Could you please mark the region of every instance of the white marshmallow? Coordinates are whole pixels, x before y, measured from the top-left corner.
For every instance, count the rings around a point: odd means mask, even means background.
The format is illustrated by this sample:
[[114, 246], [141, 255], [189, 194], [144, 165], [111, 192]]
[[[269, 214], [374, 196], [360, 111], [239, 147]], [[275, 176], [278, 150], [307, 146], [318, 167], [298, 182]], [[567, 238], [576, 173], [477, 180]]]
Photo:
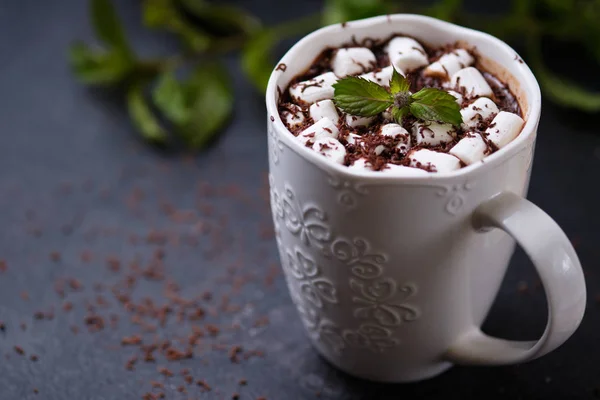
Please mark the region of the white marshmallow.
[[464, 99], [462, 95], [458, 92], [451, 90], [446, 91], [453, 96], [454, 97], [455, 97], [457, 104], [462, 105]]
[[454, 156], [446, 153], [442, 153], [425, 149], [412, 150], [408, 155], [410, 162], [410, 166], [427, 170], [431, 170], [431, 172], [445, 173], [460, 169], [460, 160]]
[[422, 46], [418, 42], [411, 38], [405, 37], [396, 37], [389, 42], [387, 50], [391, 64], [395, 66], [400, 70], [404, 72], [409, 72], [423, 66], [428, 64], [428, 58]]
[[428, 172], [422, 169], [392, 164], [388, 163], [385, 168], [380, 172], [384, 173], [389, 174], [397, 176], [419, 176], [428, 175]]
[[490, 99], [485, 97], [481, 97], [460, 111], [463, 121], [462, 125], [463, 129], [468, 130], [469, 128], [473, 128], [477, 126], [479, 122], [488, 118], [492, 115], [497, 114], [499, 110], [495, 103]]
[[418, 121], [413, 124], [412, 130], [416, 140], [416, 143], [420, 145], [436, 146], [444, 143], [448, 143], [455, 139], [456, 131], [451, 124], [432, 122], [426, 122]]
[[370, 49], [362, 47], [355, 47], [353, 48], [341, 48], [336, 51], [332, 59], [331, 64], [333, 72], [340, 78], [365, 72], [373, 69], [376, 64], [376, 57]]
[[469, 165], [479, 161], [485, 157], [488, 146], [479, 133], [473, 132], [469, 132], [448, 152], [451, 154], [460, 159], [464, 164]]
[[362, 158], [359, 159], [354, 161], [354, 163], [348, 167], [350, 170], [357, 171], [366, 171], [373, 172], [373, 170], [371, 167], [370, 163], [368, 163], [366, 159]]
[[292, 98], [297, 102], [302, 102], [310, 104], [320, 100], [329, 99], [333, 98], [334, 94], [334, 89], [332, 85], [337, 82], [337, 76], [332, 72], [327, 72], [309, 80], [297, 83], [291, 86], [289, 90]]
[[452, 75], [451, 83], [453, 87], [459, 87], [464, 89], [464, 93], [469, 97], [490, 97], [493, 95], [493, 91], [479, 70], [473, 67], [469, 67], [460, 70]]
[[325, 100], [319, 101], [311, 105], [309, 109], [309, 113], [314, 122], [316, 122], [323, 118], [329, 118], [331, 121], [336, 122], [339, 120], [339, 115], [335, 106], [332, 100], [327, 99]]
[[304, 130], [297, 136], [298, 140], [305, 144], [308, 142], [313, 143], [318, 139], [325, 138], [332, 138], [337, 139], [339, 132], [338, 128], [330, 119], [325, 117]]
[[423, 74], [427, 76], [438, 76], [447, 79], [460, 70], [473, 64], [474, 59], [469, 52], [464, 49], [456, 49], [449, 53], [447, 53], [440, 57], [438, 61], [434, 62], [424, 69]]
[[287, 127], [291, 129], [295, 128], [301, 125], [305, 122], [305, 117], [300, 107], [296, 105], [291, 105], [288, 109], [283, 110], [281, 114], [283, 115], [284, 121]]
[[411, 141], [410, 135], [408, 131], [398, 124], [393, 123], [389, 124], [381, 126], [381, 135], [393, 137], [400, 140], [397, 147], [401, 152], [405, 154], [410, 149], [411, 145], [410, 141]]
[[[360, 75], [360, 77], [370, 81], [376, 83], [380, 86], [389, 87], [390, 82], [393, 72], [393, 66], [389, 66], [377, 71], [375, 71]], [[397, 71], [401, 74], [404, 75], [401, 71]]]
[[518, 136], [525, 122], [522, 118], [515, 114], [509, 112], [501, 111], [496, 116], [486, 131], [487, 138], [500, 149], [509, 143]]
[[336, 139], [327, 137], [329, 138], [320, 138], [315, 141], [312, 147], [315, 151], [336, 163], [343, 164], [346, 153], [345, 147]]
[[398, 136], [409, 137], [409, 132], [400, 125], [393, 123], [389, 123], [391, 124], [386, 124], [381, 126], [381, 134], [385, 136], [388, 136], [396, 138]]
[[391, 108], [385, 111], [381, 114], [384, 120], [389, 121], [393, 121], [395, 120], [391, 112], [389, 111], [387, 111], [391, 109]]
[[379, 145], [375, 147], [374, 152], [376, 155], [380, 155], [386, 148], [387, 147], [383, 145]]
[[347, 143], [350, 144], [355, 145], [362, 144], [360, 140], [361, 138], [361, 136], [353, 133], [349, 133], [346, 138]]
[[347, 113], [345, 117], [346, 125], [353, 128], [361, 126], [365, 127], [371, 124], [375, 118], [373, 117], [367, 117], [355, 116], [348, 114]]

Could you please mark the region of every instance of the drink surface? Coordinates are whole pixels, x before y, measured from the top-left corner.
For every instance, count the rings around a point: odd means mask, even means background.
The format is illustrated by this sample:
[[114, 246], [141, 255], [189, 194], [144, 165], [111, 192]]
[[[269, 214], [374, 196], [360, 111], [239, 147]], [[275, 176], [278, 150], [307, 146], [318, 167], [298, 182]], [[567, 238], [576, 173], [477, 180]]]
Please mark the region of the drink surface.
[[[395, 35], [384, 40], [365, 39], [360, 44], [354, 40], [339, 48], [324, 50], [304, 73], [294, 78], [280, 96], [278, 107], [281, 119], [299, 142], [324, 156], [330, 162], [344, 165], [353, 170], [372, 171], [400, 176], [425, 175], [438, 172], [449, 172], [480, 162], [487, 156], [502, 149], [519, 134], [524, 124], [519, 104], [505, 83], [480, 66], [477, 50], [451, 45], [432, 49], [410, 37]], [[419, 120], [410, 114], [398, 121], [388, 109], [375, 116], [365, 117], [344, 113], [334, 102], [334, 84], [349, 76], [358, 76], [388, 89], [394, 68], [408, 80], [411, 94], [425, 88], [435, 88], [451, 94], [459, 105], [462, 123], [457, 125], [436, 121]]]

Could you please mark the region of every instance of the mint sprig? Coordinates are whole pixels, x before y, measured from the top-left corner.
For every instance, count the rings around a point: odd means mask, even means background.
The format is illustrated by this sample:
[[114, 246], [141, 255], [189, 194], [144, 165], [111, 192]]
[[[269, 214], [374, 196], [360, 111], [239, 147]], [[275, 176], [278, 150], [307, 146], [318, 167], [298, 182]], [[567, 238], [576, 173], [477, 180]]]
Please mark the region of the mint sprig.
[[367, 117], [376, 115], [384, 111], [393, 104], [393, 99], [388, 91], [380, 85], [362, 78], [356, 77], [348, 77], [339, 81], [333, 85], [335, 92], [334, 102], [337, 106], [349, 114]]
[[462, 122], [460, 108], [454, 97], [445, 91], [433, 88], [424, 88], [412, 95], [409, 90], [410, 86], [408, 80], [394, 69], [390, 82], [390, 91], [374, 82], [358, 77], [348, 77], [340, 80], [334, 84], [334, 102], [341, 110], [352, 115], [367, 117], [375, 116], [391, 107], [391, 114], [397, 122], [401, 123], [403, 118], [409, 114], [421, 120], [448, 123], [458, 127]]
[[457, 126], [462, 123], [462, 118], [460, 112], [460, 107], [457, 103], [455, 97], [444, 91], [433, 88], [423, 88], [418, 92], [411, 96], [410, 112], [416, 117], [423, 120], [445, 122]]

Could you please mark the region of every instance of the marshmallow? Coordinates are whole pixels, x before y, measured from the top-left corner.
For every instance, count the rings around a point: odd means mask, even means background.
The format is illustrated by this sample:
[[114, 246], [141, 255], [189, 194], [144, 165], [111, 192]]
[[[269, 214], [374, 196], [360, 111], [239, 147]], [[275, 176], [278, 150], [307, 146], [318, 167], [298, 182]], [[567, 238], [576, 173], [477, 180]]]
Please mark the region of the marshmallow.
[[474, 59], [469, 52], [464, 49], [456, 49], [449, 53], [442, 55], [439, 60], [431, 64], [424, 69], [423, 74], [426, 76], [437, 76], [445, 79], [449, 79], [454, 74], [460, 70], [473, 64]]
[[301, 132], [297, 137], [298, 140], [305, 144], [308, 142], [313, 143], [318, 139], [325, 138], [332, 138], [337, 139], [339, 132], [337, 127], [330, 119], [325, 117], [321, 119]]
[[382, 118], [387, 121], [395, 121], [395, 120], [391, 112], [389, 111], [387, 111], [391, 109], [390, 107], [389, 109], [381, 113]]
[[292, 98], [297, 102], [302, 102], [310, 104], [320, 100], [329, 99], [333, 98], [334, 94], [334, 89], [332, 85], [337, 82], [337, 76], [332, 72], [327, 72], [309, 80], [297, 83], [291, 86], [289, 90]]
[[301, 107], [297, 106], [298, 105], [291, 104], [288, 108], [284, 109], [281, 113], [284, 119], [285, 124], [289, 129], [293, 129], [297, 127], [302, 125], [305, 121], [305, 117], [302, 111]]
[[392, 164], [388, 163], [384, 169], [381, 172], [388, 174], [391, 174], [397, 176], [419, 176], [428, 175], [428, 172], [422, 169]]
[[418, 149], [410, 152], [408, 156], [410, 160], [410, 166], [423, 169], [441, 173], [449, 172], [460, 169], [460, 160], [454, 156], [446, 153], [442, 153], [425, 149]]
[[413, 124], [412, 131], [418, 145], [436, 146], [444, 143], [448, 143], [454, 140], [456, 133], [455, 129], [451, 124], [432, 122], [426, 122], [418, 121]]
[[365, 127], [371, 124], [375, 118], [373, 117], [367, 117], [355, 116], [348, 114], [347, 113], [345, 117], [346, 125], [349, 127], [355, 128], [356, 127], [361, 127], [359, 126]]
[[462, 95], [461, 94], [457, 92], [452, 90], [448, 90], [447, 93], [448, 93], [454, 97], [455, 97], [456, 101], [459, 105], [462, 105], [464, 99]]
[[349, 133], [346, 138], [346, 140], [348, 144], [357, 145], [361, 144], [360, 140], [361, 138], [361, 136], [353, 133]]
[[475, 128], [480, 122], [499, 112], [498, 108], [494, 102], [488, 98], [484, 97], [480, 97], [472, 103], [460, 111], [463, 121], [462, 125], [463, 129], [467, 130], [471, 128]]
[[486, 143], [479, 133], [471, 132], [466, 134], [464, 138], [459, 141], [455, 146], [450, 149], [449, 153], [460, 159], [464, 164], [469, 165], [479, 161], [485, 157], [488, 147]]
[[325, 100], [319, 101], [311, 105], [309, 109], [309, 113], [314, 122], [318, 121], [325, 117], [330, 119], [331, 121], [336, 122], [339, 120], [339, 115], [335, 106], [332, 100], [327, 99]]
[[392, 122], [391, 124], [386, 124], [381, 127], [381, 135], [393, 137], [400, 140], [397, 147], [404, 155], [409, 150], [411, 146], [410, 139], [410, 135], [408, 131], [401, 126]]
[[391, 64], [395, 66], [400, 70], [404, 72], [409, 72], [423, 66], [428, 64], [428, 58], [422, 46], [418, 42], [411, 38], [405, 37], [396, 37], [389, 42], [387, 50]]
[[350, 170], [357, 171], [366, 171], [373, 172], [373, 170], [367, 160], [363, 158], [362, 158], [355, 160], [353, 164], [348, 167]]
[[346, 153], [345, 147], [336, 139], [329, 137], [316, 139], [312, 147], [315, 151], [336, 163], [343, 164]]
[[501, 111], [496, 116], [486, 131], [487, 138], [500, 149], [512, 141], [520, 132], [525, 122], [522, 118], [515, 114], [509, 112]]
[[334, 73], [340, 78], [365, 72], [373, 69], [377, 62], [374, 54], [370, 49], [362, 47], [356, 47], [354, 48], [341, 48], [336, 51], [331, 62], [331, 66]]
[[[377, 71], [375, 71], [360, 75], [360, 77], [370, 81], [376, 83], [380, 86], [389, 87], [390, 82], [393, 72], [393, 66], [389, 66]], [[397, 71], [401, 74], [404, 75], [401, 71]]]
[[451, 83], [453, 87], [458, 87], [464, 89], [464, 93], [469, 97], [489, 97], [493, 96], [493, 91], [479, 70], [473, 67], [469, 67], [460, 70], [452, 75]]

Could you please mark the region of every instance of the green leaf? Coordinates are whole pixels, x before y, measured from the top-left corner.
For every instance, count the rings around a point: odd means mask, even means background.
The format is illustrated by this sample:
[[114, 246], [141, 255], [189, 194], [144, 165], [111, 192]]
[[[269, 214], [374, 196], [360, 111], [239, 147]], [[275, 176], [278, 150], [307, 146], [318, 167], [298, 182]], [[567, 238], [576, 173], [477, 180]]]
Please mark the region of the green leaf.
[[107, 45], [125, 55], [129, 56], [131, 55], [131, 51], [127, 42], [121, 22], [110, 0], [92, 0], [90, 12], [91, 13], [90, 17], [97, 36]]
[[409, 91], [410, 87], [410, 83], [408, 81], [404, 76], [397, 72], [397, 71], [394, 67], [392, 77], [390, 81], [390, 90], [392, 94], [396, 94], [400, 92], [405, 92]]
[[330, 0], [326, 1], [323, 13], [323, 24], [327, 25], [371, 17], [373, 16], [387, 14], [390, 12], [390, 8], [384, 0]]
[[178, 18], [177, 11], [173, 6], [171, 0], [144, 0], [142, 8], [143, 17], [143, 21], [145, 25], [151, 28], [158, 28], [169, 24], [171, 20]]
[[600, 93], [589, 90], [575, 83], [554, 74], [545, 67], [541, 52], [541, 43], [539, 37], [533, 36], [528, 42], [528, 47], [531, 66], [542, 89], [543, 95], [559, 105], [570, 108], [575, 108], [587, 112], [596, 112], [600, 111]]
[[167, 134], [160, 125], [157, 119], [150, 109], [150, 108], [144, 96], [142, 83], [131, 84], [127, 91], [127, 104], [130, 117], [135, 126], [147, 140], [155, 143], [162, 144], [167, 141]]
[[449, 21], [452, 21], [457, 14], [461, 9], [464, 0], [440, 0], [428, 10], [427, 14], [436, 18]]
[[199, 149], [203, 147], [220, 131], [231, 116], [234, 101], [233, 90], [230, 84], [230, 79], [224, 66], [218, 63], [199, 66], [187, 82], [185, 86], [186, 96], [186, 101], [189, 106], [190, 116], [186, 122], [178, 126], [181, 136], [191, 148]]
[[565, 107], [574, 108], [587, 112], [596, 112], [600, 111], [600, 92], [591, 91], [577, 84], [552, 73], [540, 65], [535, 68], [536, 76], [542, 88], [543, 94], [555, 103]]
[[435, 121], [447, 123], [457, 126], [462, 123], [462, 118], [460, 112], [460, 107], [453, 96], [446, 92], [435, 88], [424, 88], [410, 97], [414, 101], [409, 105], [411, 114], [417, 118], [427, 121]]
[[402, 121], [405, 116], [409, 114], [409, 110], [410, 111], [408, 107], [399, 108], [397, 107], [393, 107], [391, 111], [392, 115], [397, 122], [398, 124], [402, 124]]
[[546, 8], [555, 13], [564, 14], [576, 10], [575, 4], [576, 0], [542, 0], [542, 2]]
[[72, 69], [78, 79], [83, 82], [88, 84], [105, 85], [120, 83], [129, 74], [132, 66], [130, 62], [115, 51], [93, 50], [83, 43], [78, 42], [72, 45], [69, 50], [69, 60]]
[[269, 78], [273, 70], [274, 64], [271, 53], [278, 40], [274, 33], [269, 30], [262, 30], [250, 38], [243, 50], [241, 62], [243, 71], [250, 80], [261, 92], [265, 92]]
[[203, 0], [178, 0], [182, 7], [201, 22], [203, 26], [207, 26], [212, 30], [223, 34], [240, 33], [252, 33], [260, 29], [261, 25], [260, 21], [252, 15], [236, 6], [209, 3]]
[[198, 52], [202, 52], [207, 50], [210, 44], [211, 40], [210, 36], [193, 25], [184, 17], [172, 0], [144, 0], [143, 5], [143, 20], [145, 25], [151, 28], [164, 28], [173, 33], [179, 36], [183, 43], [192, 50]]
[[170, 71], [161, 76], [157, 85], [153, 92], [153, 101], [156, 107], [171, 121], [175, 123], [180, 124], [187, 122], [190, 115], [188, 107], [186, 103], [186, 93], [184, 85], [176, 79]]
[[373, 82], [357, 77], [347, 77], [338, 81], [333, 85], [334, 89], [334, 103], [345, 112], [354, 115], [367, 117], [376, 115], [384, 111], [393, 104], [393, 99], [391, 94], [386, 91], [386, 89]]

